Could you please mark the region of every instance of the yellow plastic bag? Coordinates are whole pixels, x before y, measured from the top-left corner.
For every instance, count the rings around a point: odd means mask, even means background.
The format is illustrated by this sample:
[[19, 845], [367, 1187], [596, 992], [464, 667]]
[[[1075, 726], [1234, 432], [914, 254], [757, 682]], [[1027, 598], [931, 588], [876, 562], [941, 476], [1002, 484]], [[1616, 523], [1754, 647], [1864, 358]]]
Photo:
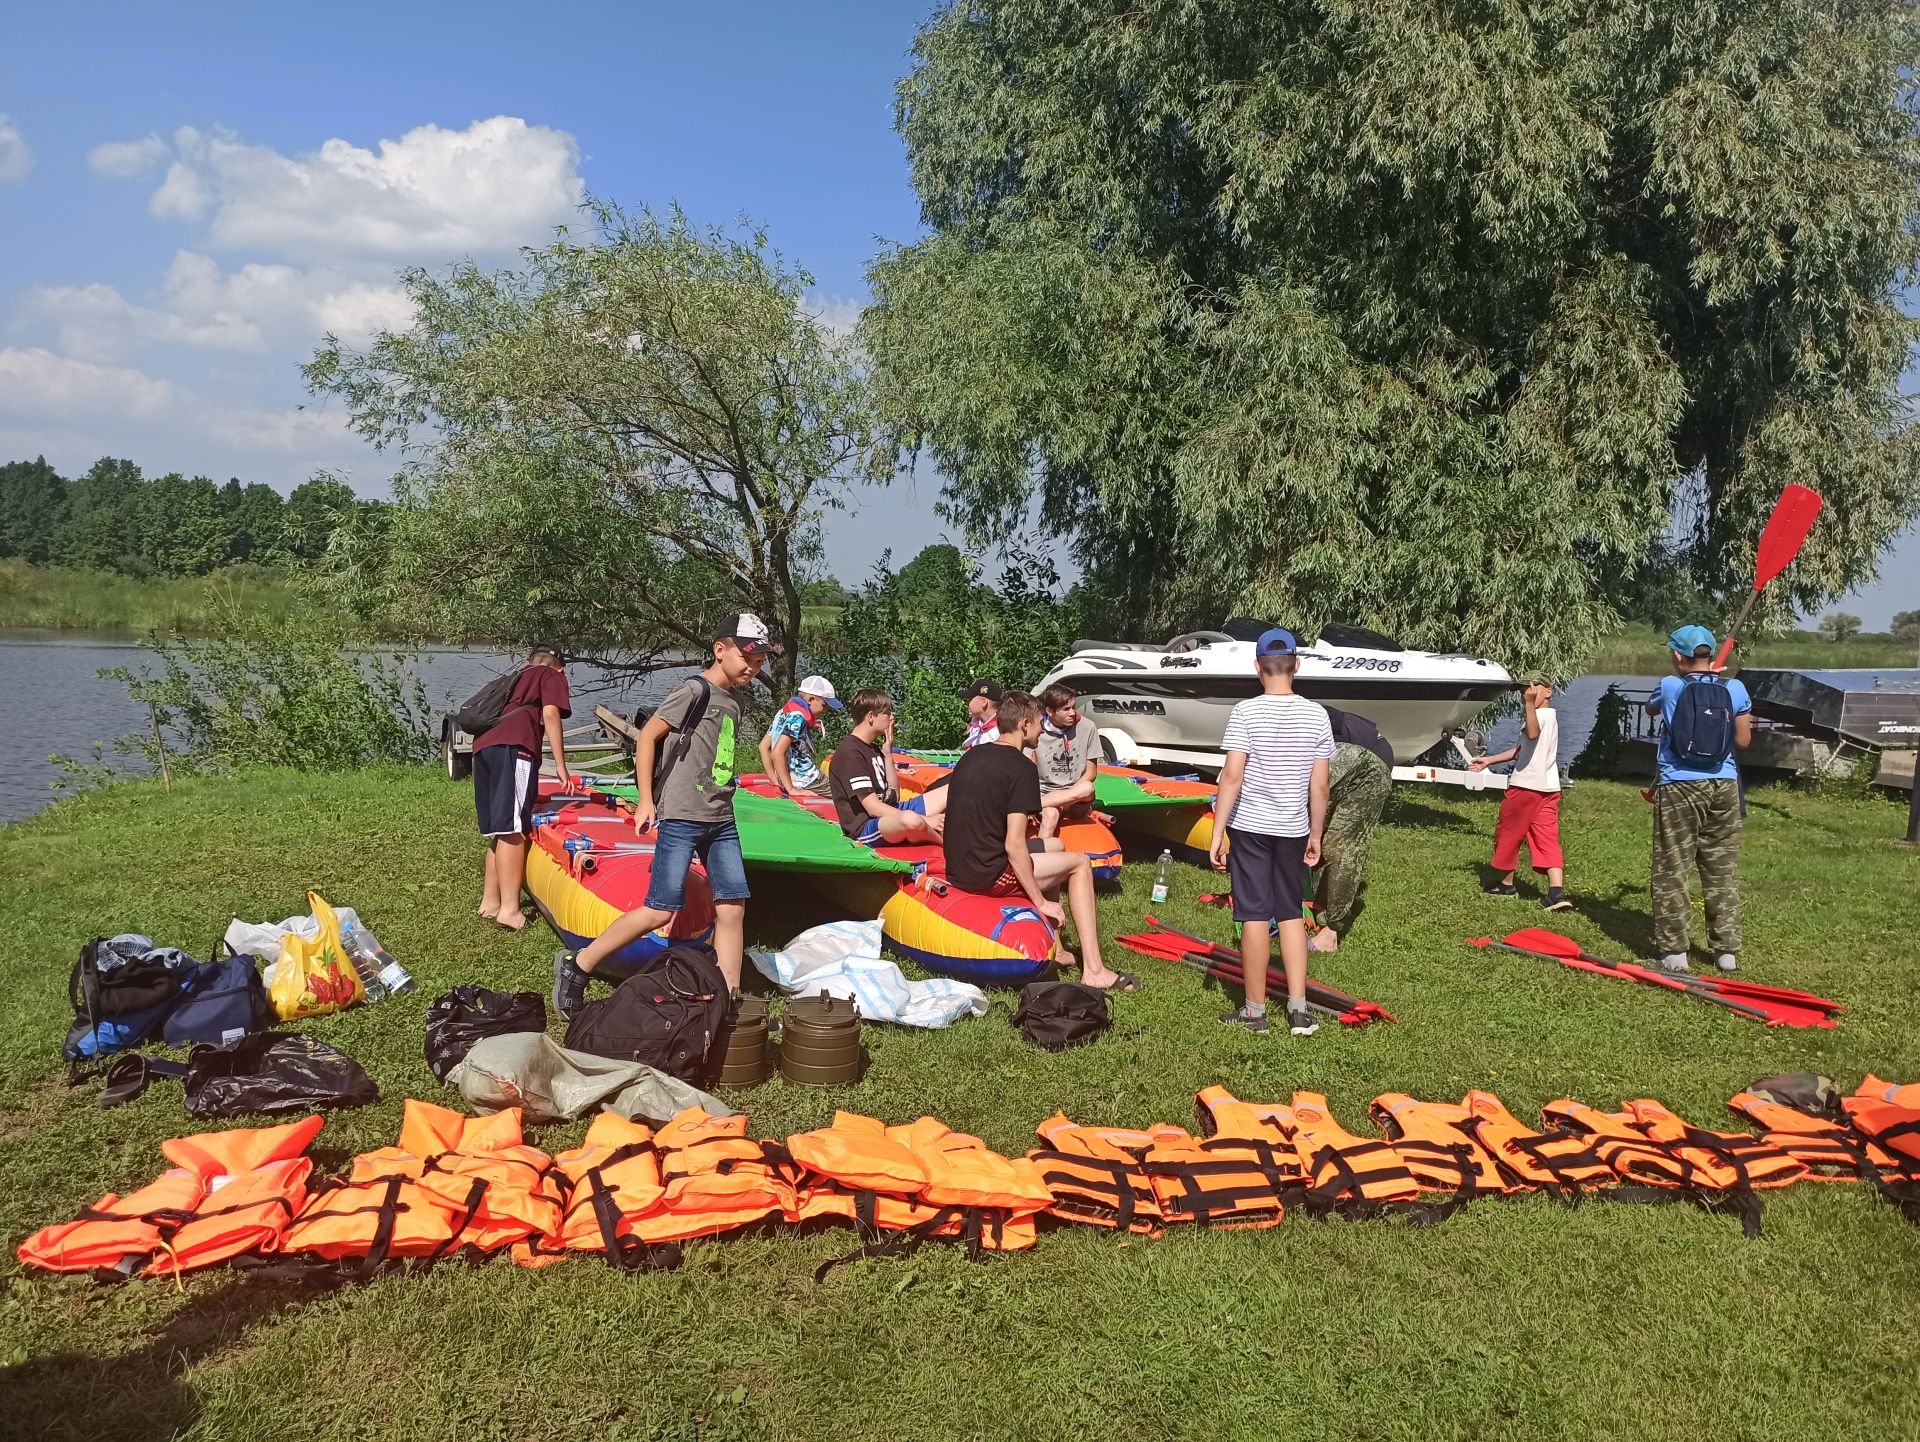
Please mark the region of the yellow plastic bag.
[[329, 904], [315, 891], [308, 893], [312, 913], [319, 925], [319, 937], [311, 940], [292, 933], [283, 936], [268, 990], [277, 1018], [284, 1021], [341, 1010], [363, 999], [364, 988], [357, 971], [343, 949], [337, 917]]

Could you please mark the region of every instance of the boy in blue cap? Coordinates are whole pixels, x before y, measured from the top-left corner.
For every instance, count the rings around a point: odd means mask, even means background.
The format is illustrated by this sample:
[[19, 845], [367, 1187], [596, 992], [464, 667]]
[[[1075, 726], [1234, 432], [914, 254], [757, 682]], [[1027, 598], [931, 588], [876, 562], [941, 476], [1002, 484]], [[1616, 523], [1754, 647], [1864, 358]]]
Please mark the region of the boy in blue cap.
[[1709, 943], [1721, 971], [1735, 971], [1741, 943], [1738, 876], [1741, 824], [1739, 785], [1734, 750], [1748, 746], [1752, 732], [1750, 696], [1740, 680], [1721, 678], [1714, 669], [1715, 635], [1699, 624], [1678, 627], [1668, 639], [1674, 674], [1664, 678], [1646, 710], [1661, 721], [1654, 814], [1651, 884], [1655, 950], [1661, 967], [1671, 972], [1689, 971], [1690, 876], [1696, 865], [1700, 872]]
[[1291, 632], [1277, 627], [1263, 633], [1254, 647], [1262, 694], [1234, 706], [1221, 741], [1224, 760], [1216, 803], [1211, 859], [1214, 869], [1231, 875], [1234, 919], [1240, 924], [1245, 1004], [1219, 1020], [1261, 1034], [1268, 1032], [1266, 985], [1272, 935], [1278, 935], [1286, 983], [1288, 1028], [1293, 1036], [1312, 1036], [1317, 1025], [1305, 1002], [1308, 950], [1301, 910], [1306, 870], [1319, 862], [1330, 797], [1330, 766], [1336, 749], [1327, 710], [1293, 692], [1299, 649]]

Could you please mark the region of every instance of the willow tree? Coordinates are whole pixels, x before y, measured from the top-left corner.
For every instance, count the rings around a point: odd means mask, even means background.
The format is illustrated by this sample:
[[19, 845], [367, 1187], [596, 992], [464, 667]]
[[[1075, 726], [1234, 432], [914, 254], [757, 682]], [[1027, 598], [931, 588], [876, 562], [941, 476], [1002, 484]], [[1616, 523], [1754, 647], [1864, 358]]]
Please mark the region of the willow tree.
[[1065, 534], [1128, 626], [1190, 624], [1248, 611], [1312, 626], [1337, 617], [1566, 674], [1613, 616], [1610, 596], [1651, 567], [1673, 566], [1715, 598], [1744, 589], [1760, 527], [1783, 482], [1816, 485], [1829, 510], [1774, 602], [1812, 609], [1873, 575], [1879, 554], [1920, 508], [1920, 469], [1897, 385], [1915, 330], [1899, 299], [1916, 256], [1911, 9], [1888, 0], [1676, 0], [1657, 6], [1338, 0], [975, 0], [938, 13], [920, 33], [897, 113], [930, 236], [878, 259], [864, 325], [883, 413], [901, 445], [923, 445], [949, 478], [948, 505], [980, 533], [1015, 529], [1030, 506]]
[[594, 204], [589, 236], [561, 232], [550, 246], [524, 251], [518, 268], [490, 272], [466, 263], [441, 276], [417, 269], [403, 276], [415, 323], [354, 350], [330, 336], [304, 371], [314, 393], [342, 400], [359, 433], [404, 455], [395, 511], [378, 539], [378, 566], [346, 573], [394, 615], [440, 630], [519, 643], [542, 639], [610, 668], [644, 673], [706, 649], [715, 616], [745, 609], [761, 614], [789, 643], [772, 667], [775, 686], [790, 685], [801, 616], [800, 584], [818, 560], [821, 513], [876, 456], [864, 379], [843, 341], [804, 310], [811, 278], [768, 250], [763, 236], [697, 229], [676, 209], [663, 216]]

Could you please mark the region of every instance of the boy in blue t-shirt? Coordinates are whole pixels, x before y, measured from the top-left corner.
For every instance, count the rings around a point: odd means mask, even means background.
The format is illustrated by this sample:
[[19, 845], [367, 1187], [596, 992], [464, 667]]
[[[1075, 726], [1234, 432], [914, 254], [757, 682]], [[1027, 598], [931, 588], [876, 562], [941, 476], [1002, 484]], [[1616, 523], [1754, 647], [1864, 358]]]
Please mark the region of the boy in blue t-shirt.
[[[1703, 626], [1687, 625], [1674, 630], [1668, 641], [1674, 674], [1663, 679], [1646, 709], [1662, 721], [1655, 792], [1651, 887], [1655, 949], [1661, 966], [1672, 973], [1689, 970], [1690, 875], [1697, 865], [1700, 872], [1709, 943], [1721, 971], [1736, 971], [1740, 939], [1738, 864], [1741, 839], [1741, 812], [1737, 764], [1732, 753], [1751, 742], [1751, 700], [1738, 679], [1724, 680], [1714, 670], [1715, 635]], [[1685, 702], [1687, 736], [1677, 732], [1675, 718]], [[1686, 753], [1679, 748], [1688, 741], [1712, 750]], [[1713, 688], [1691, 697], [1690, 688]]]

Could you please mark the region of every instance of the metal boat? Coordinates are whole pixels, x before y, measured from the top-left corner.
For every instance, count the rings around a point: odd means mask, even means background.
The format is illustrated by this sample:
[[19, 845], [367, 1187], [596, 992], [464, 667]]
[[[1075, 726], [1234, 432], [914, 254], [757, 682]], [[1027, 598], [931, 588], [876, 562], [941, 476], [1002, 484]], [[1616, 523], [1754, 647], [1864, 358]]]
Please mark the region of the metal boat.
[[[1266, 624], [1235, 618], [1218, 631], [1187, 632], [1160, 646], [1082, 639], [1040, 684], [1066, 683], [1078, 692], [1082, 711], [1097, 724], [1108, 759], [1136, 765], [1156, 762], [1217, 768], [1226, 721], [1234, 703], [1260, 693], [1253, 645]], [[1469, 655], [1409, 650], [1392, 638], [1362, 628], [1328, 625], [1311, 645], [1303, 641], [1295, 688], [1301, 695], [1364, 717], [1379, 729], [1401, 763], [1412, 763], [1489, 705], [1517, 688], [1506, 669], [1494, 661]]]

